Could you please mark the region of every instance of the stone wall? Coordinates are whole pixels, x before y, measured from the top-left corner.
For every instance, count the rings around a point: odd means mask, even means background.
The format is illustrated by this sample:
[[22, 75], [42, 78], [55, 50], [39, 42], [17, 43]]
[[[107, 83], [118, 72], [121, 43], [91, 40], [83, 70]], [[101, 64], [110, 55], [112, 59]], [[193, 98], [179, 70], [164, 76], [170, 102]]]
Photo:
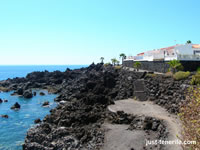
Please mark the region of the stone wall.
[[[151, 71], [158, 72], [162, 72], [164, 73], [168, 71], [169, 65], [166, 63], [169, 61], [140, 61], [141, 63], [141, 69]], [[199, 66], [200, 68], [200, 61], [180, 61], [184, 68], [184, 71], [196, 71]], [[125, 61], [123, 62], [123, 66], [128, 67], [133, 67], [134, 62], [131, 60], [129, 61]]]

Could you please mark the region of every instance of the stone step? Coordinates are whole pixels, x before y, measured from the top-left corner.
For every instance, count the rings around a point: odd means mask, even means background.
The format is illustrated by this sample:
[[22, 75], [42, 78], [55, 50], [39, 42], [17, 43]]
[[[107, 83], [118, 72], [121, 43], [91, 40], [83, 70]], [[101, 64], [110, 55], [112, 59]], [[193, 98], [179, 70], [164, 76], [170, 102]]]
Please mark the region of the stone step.
[[144, 85], [144, 80], [143, 79], [139, 79], [137, 80], [133, 83], [134, 85], [134, 93], [133, 94], [138, 100], [143, 101], [147, 100], [146, 92], [145, 83]]

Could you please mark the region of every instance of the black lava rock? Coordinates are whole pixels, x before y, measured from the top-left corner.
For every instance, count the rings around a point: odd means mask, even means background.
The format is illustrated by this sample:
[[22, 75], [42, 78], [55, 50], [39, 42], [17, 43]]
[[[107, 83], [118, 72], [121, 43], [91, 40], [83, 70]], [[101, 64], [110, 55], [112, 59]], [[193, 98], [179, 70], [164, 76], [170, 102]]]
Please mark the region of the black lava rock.
[[38, 93], [42, 96], [44, 96], [46, 94], [43, 92]]
[[49, 105], [49, 101], [45, 101], [42, 105], [44, 108], [44, 106], [48, 106]]
[[2, 118], [9, 118], [9, 116], [7, 115], [1, 115]]
[[28, 98], [26, 99], [31, 98], [33, 97], [32, 90], [26, 90], [26, 92], [25, 90], [23, 94], [24, 98]]
[[17, 102], [10, 108], [13, 109], [20, 109], [21, 106], [17, 103], [19, 102]]
[[34, 120], [34, 123], [37, 124], [41, 122], [42, 121], [38, 118], [39, 119]]

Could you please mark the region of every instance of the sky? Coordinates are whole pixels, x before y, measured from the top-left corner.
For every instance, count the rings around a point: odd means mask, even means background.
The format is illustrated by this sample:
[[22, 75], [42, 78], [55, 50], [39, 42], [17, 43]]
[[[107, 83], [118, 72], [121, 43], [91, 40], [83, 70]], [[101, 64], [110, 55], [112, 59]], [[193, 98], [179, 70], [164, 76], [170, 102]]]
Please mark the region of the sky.
[[113, 0], [0, 0], [0, 65], [58, 65], [81, 64], [88, 64], [100, 62], [100, 57], [105, 57], [105, 62], [109, 62], [111, 58], [119, 59], [119, 54], [124, 53], [129, 56], [145, 51], [170, 46], [177, 44], [184, 44], [187, 40], [191, 40], [194, 44], [200, 44], [200, 10], [199, 8], [200, 4], [199, 0]]

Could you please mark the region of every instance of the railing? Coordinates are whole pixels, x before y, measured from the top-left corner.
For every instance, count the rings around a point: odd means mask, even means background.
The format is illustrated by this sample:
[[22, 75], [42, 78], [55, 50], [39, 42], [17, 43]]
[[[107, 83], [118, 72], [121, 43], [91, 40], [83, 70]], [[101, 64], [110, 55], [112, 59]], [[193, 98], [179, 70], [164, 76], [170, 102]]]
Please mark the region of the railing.
[[177, 57], [178, 60], [200, 60], [200, 55], [180, 55], [180, 53]]
[[200, 60], [200, 55], [182, 55], [180, 54], [176, 56], [177, 55], [169, 55], [164, 57], [164, 55], [163, 55], [157, 54], [159, 55], [139, 56], [129, 57], [124, 60], [125, 61], [133, 60], [136, 61], [150, 61], [161, 60], [161, 59], [166, 61], [175, 60], [173, 59], [178, 60], [193, 60], [195, 61]]
[[177, 60], [177, 56], [173, 55], [167, 55], [169, 56], [165, 56], [165, 61], [170, 61], [175, 59], [176, 60]]

